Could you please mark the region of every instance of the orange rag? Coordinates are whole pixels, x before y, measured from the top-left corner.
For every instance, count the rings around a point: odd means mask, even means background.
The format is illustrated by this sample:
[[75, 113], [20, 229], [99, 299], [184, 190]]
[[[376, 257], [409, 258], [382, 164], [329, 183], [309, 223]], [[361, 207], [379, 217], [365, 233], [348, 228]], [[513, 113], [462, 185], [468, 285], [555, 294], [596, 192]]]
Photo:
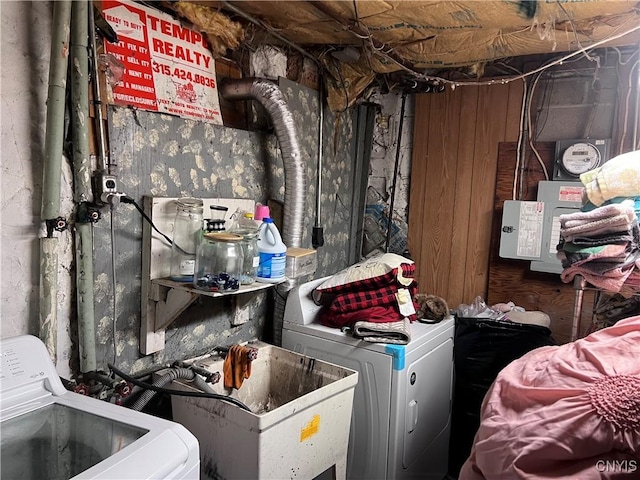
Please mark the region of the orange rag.
[[249, 378], [251, 374], [251, 361], [249, 358], [249, 354], [252, 350], [251, 348], [240, 345], [233, 345], [230, 348], [225, 359], [223, 367], [224, 381], [225, 388], [240, 388], [244, 380]]

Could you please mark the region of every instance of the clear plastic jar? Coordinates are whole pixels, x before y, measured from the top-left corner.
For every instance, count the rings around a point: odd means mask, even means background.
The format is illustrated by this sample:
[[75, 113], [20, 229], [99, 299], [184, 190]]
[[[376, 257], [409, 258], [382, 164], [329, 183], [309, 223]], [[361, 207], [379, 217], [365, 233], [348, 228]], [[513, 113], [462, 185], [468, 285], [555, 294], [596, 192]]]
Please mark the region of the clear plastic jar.
[[170, 278], [175, 281], [186, 282], [192, 282], [194, 277], [196, 250], [198, 246], [203, 224], [203, 200], [190, 197], [185, 197], [176, 200], [176, 215], [174, 223], [170, 267]]
[[225, 292], [239, 289], [243, 265], [243, 249], [241, 244], [243, 237], [225, 232], [204, 233], [198, 248], [196, 257], [195, 272], [193, 282], [194, 286], [200, 290]]

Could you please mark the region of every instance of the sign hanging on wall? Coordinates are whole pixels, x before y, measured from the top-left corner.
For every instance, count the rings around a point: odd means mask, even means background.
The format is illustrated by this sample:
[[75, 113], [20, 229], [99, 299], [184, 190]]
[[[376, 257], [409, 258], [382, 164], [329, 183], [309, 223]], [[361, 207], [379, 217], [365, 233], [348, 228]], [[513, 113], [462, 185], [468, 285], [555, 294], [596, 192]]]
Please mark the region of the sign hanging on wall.
[[102, 4], [104, 17], [118, 35], [118, 44], [104, 42], [105, 53], [113, 56], [124, 65], [124, 72], [118, 83], [112, 86], [110, 101], [116, 105], [131, 106], [146, 110], [172, 114], [186, 118], [222, 124], [219, 104], [214, 60], [207, 47], [206, 40], [200, 33], [184, 27], [171, 16], [159, 11], [129, 2], [104, 0]]

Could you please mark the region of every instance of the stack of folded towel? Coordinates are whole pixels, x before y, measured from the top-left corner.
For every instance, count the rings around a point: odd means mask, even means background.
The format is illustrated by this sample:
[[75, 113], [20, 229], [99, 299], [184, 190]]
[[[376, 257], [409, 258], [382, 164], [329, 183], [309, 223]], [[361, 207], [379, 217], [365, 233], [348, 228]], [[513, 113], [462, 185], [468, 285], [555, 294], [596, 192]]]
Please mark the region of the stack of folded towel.
[[638, 225], [638, 213], [640, 213], [640, 150], [616, 157], [597, 169], [583, 174], [580, 178], [585, 186], [585, 203], [581, 211], [560, 216], [560, 239], [557, 256], [561, 260], [563, 268], [561, 279], [568, 284], [576, 275], [580, 275], [590, 284], [600, 289], [610, 292], [627, 291], [632, 294], [640, 292], [640, 231]]

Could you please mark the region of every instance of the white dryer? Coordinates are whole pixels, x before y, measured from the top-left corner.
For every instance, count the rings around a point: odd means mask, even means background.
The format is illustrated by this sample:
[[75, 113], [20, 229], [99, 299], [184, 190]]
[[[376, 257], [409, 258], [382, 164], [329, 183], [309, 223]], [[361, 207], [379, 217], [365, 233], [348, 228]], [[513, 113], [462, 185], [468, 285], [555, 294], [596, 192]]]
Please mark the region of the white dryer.
[[454, 320], [451, 316], [436, 324], [425, 324], [414, 321], [411, 325], [411, 341], [406, 345], [373, 343], [360, 340], [335, 328], [325, 327], [315, 321], [321, 308], [315, 304], [311, 297], [312, 290], [326, 279], [318, 279], [298, 286], [290, 291], [285, 308], [282, 339], [282, 347], [358, 371], [359, 379], [355, 389], [347, 466], [347, 478], [364, 480], [443, 479], [447, 472], [452, 397]]

